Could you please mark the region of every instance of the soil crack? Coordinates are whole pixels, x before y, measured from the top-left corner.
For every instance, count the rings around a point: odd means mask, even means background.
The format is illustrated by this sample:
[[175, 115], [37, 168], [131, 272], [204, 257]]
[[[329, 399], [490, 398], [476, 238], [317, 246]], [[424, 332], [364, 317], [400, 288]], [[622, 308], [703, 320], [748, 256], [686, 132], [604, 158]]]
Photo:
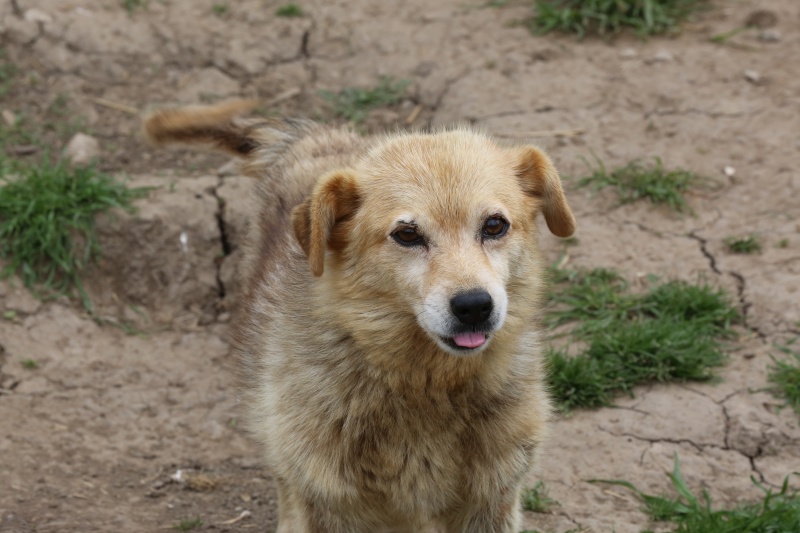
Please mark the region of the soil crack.
[[219, 301], [223, 300], [226, 294], [225, 286], [222, 278], [221, 271], [222, 263], [231, 253], [232, 248], [229, 240], [225, 215], [226, 201], [219, 194], [219, 188], [224, 185], [224, 177], [220, 176], [217, 183], [216, 187], [211, 191], [217, 202], [218, 209], [215, 214], [219, 231], [220, 241], [221, 255], [215, 263], [216, 270], [215, 277], [217, 285], [218, 297]]
[[695, 231], [692, 231], [687, 235], [698, 242], [702, 253], [707, 259], [710, 267], [713, 272], [719, 275], [723, 274], [722, 273], [717, 266], [716, 260], [713, 254], [709, 251], [707, 246], [708, 242], [707, 240], [698, 235]]

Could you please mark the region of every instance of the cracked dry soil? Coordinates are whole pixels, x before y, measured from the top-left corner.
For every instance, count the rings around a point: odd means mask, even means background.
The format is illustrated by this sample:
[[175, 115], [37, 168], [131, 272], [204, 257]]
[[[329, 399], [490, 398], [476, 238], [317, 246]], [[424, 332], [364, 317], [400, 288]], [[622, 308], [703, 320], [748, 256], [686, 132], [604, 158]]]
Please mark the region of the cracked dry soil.
[[[181, 151], [153, 151], [137, 140], [138, 117], [126, 110], [247, 95], [271, 101], [270, 112], [316, 116], [325, 112], [317, 90], [374, 85], [384, 74], [411, 81], [406, 102], [371, 114], [364, 128], [440, 126], [466, 120], [517, 142], [533, 141], [548, 150], [565, 176], [581, 175], [594, 154], [611, 169], [637, 158], [662, 157], [666, 166], [689, 169], [708, 177], [688, 198], [696, 216], [679, 216], [645, 203], [618, 206], [612, 191], [595, 193], [566, 184], [579, 223], [578, 244], [568, 248], [570, 266], [617, 268], [636, 286], [648, 274], [693, 281], [703, 279], [728, 289], [747, 316], [718, 384], [650, 385], [618, 400], [618, 408], [578, 412], [557, 421], [530, 484], [543, 479], [557, 505], [549, 514], [526, 513], [524, 527], [546, 531], [638, 532], [649, 524], [638, 503], [622, 488], [586, 483], [588, 479], [626, 479], [648, 493], [666, 492], [674, 453], [692, 489], [707, 488], [720, 506], [760, 496], [750, 476], [774, 487], [800, 466], [799, 417], [763, 391], [773, 346], [800, 334], [800, 61], [800, 7], [795, 0], [715, 1], [675, 38], [596, 40], [534, 35], [512, 22], [531, 16], [527, 1], [492, 9], [464, 0], [385, 2], [371, 0], [302, 2], [302, 18], [275, 18], [276, 1], [242, 0], [215, 14], [212, 1], [153, 0], [129, 14], [118, 1], [20, 0], [0, 4], [0, 41], [23, 79], [0, 103], [4, 109], [34, 116], [62, 94], [102, 146], [101, 169], [132, 175], [132, 185], [160, 186], [138, 204], [138, 214], [108, 214], [99, 223], [105, 256], [86, 278], [103, 316], [135, 326], [144, 333], [130, 335], [113, 326], [95, 324], [73, 301], [37, 302], [14, 282], [0, 282], [0, 325], [0, 531], [155, 531], [198, 516], [203, 529], [269, 531], [275, 522], [275, 495], [270, 473], [259, 466], [256, 448], [238, 430], [225, 327], [236, 301], [239, 246], [248, 218], [250, 183], [213, 156]], [[781, 38], [776, 42], [759, 40], [757, 29], [746, 30], [722, 45], [709, 37], [739, 27], [758, 8], [774, 12]], [[759, 236], [764, 250], [755, 256], [730, 254], [722, 243], [727, 236]], [[542, 244], [554, 260], [564, 249], [556, 240], [542, 234]], [[575, 129], [581, 134], [561, 138], [536, 132]], [[36, 370], [21, 365], [29, 357], [40, 363]], [[184, 481], [171, 479], [181, 469]]]

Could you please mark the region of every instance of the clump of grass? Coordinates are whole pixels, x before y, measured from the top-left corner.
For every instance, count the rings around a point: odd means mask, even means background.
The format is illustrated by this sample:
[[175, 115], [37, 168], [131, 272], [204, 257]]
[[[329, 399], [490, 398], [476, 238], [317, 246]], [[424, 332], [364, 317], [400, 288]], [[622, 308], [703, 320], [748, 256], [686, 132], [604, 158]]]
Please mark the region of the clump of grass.
[[280, 17], [291, 18], [302, 17], [304, 13], [303, 9], [298, 5], [293, 3], [289, 3], [281, 6], [276, 10], [275, 14]]
[[401, 101], [410, 82], [406, 80], [395, 81], [392, 77], [383, 77], [376, 87], [369, 89], [348, 87], [337, 93], [329, 91], [321, 91], [320, 96], [329, 102], [335, 117], [342, 118], [355, 123], [363, 122], [369, 112], [376, 108], [394, 105]]
[[80, 272], [100, 251], [95, 235], [94, 218], [96, 214], [114, 207], [132, 210], [131, 201], [146, 194], [148, 189], [131, 189], [92, 168], [72, 168], [62, 162], [53, 164], [46, 160], [39, 166], [18, 166], [12, 169], [7, 161], [0, 168], [0, 257], [8, 262], [0, 275], [6, 277], [18, 272], [27, 288], [42, 297], [71, 293], [76, 288], [87, 309], [91, 308], [80, 281]]
[[556, 504], [555, 500], [551, 499], [542, 481], [538, 481], [534, 487], [524, 489], [522, 495], [522, 506], [523, 510], [539, 513], [547, 513], [552, 506]]
[[217, 16], [223, 16], [228, 13], [230, 7], [226, 4], [221, 3], [217, 3], [212, 6], [212, 13], [216, 15]]
[[660, 158], [656, 157], [652, 165], [646, 165], [638, 161], [634, 161], [620, 168], [609, 172], [601, 161], [597, 159], [597, 168], [591, 168], [592, 174], [577, 181], [580, 187], [591, 186], [597, 191], [612, 186], [616, 188], [622, 203], [629, 203], [641, 199], [646, 199], [655, 204], [665, 204], [675, 211], [680, 212], [691, 212], [685, 200], [684, 195], [698, 178], [694, 173], [682, 169], [666, 171]]
[[26, 358], [21, 361], [22, 366], [26, 369], [33, 370], [33, 369], [37, 369], [39, 366], [38, 362], [33, 359], [30, 358]]
[[181, 531], [189, 531], [196, 528], [201, 527], [204, 523], [202, 519], [198, 517], [193, 518], [185, 518], [181, 520], [173, 526], [173, 530], [174, 529]]
[[740, 254], [754, 254], [761, 251], [761, 245], [758, 239], [755, 235], [750, 235], [745, 237], [729, 237], [724, 239], [724, 243], [730, 252]]
[[645, 494], [629, 482], [616, 480], [612, 481], [598, 480], [593, 481], [623, 486], [633, 491], [645, 503], [645, 509], [652, 520], [662, 522], [667, 521], [675, 523], [677, 527], [671, 533], [771, 533], [800, 531], [800, 496], [796, 491], [790, 490], [788, 482], [789, 478], [785, 478], [780, 491], [775, 493], [753, 479], [753, 483], [764, 492], [764, 498], [760, 502], [740, 505], [732, 509], [712, 510], [712, 501], [707, 491], [703, 490], [701, 499], [691, 492], [681, 474], [678, 457], [676, 455], [673, 471], [668, 475], [678, 495], [677, 497], [665, 497]]
[[772, 357], [773, 364], [769, 369], [768, 379], [774, 386], [769, 390], [776, 396], [785, 400], [784, 406], [791, 406], [796, 413], [800, 414], [800, 351], [794, 351], [789, 347], [798, 340], [793, 338], [786, 346], [777, 346], [778, 349], [788, 356], [783, 360]]
[[547, 354], [551, 392], [562, 409], [566, 411], [581, 407], [597, 407], [609, 405], [616, 395], [631, 392], [636, 385], [654, 381], [708, 381], [714, 377], [712, 369], [723, 364], [725, 359], [720, 340], [732, 335], [731, 326], [740, 316], [723, 291], [707, 285], [693, 285], [679, 280], [656, 284], [645, 294], [632, 294], [619, 274], [608, 269], [597, 269], [587, 272], [560, 270], [555, 272], [556, 281], [567, 282], [556, 286], [549, 297], [554, 305], [547, 318], [550, 325], [573, 324], [570, 334], [583, 349], [573, 357], [563, 349], [550, 348]]
[[137, 10], [146, 6], [146, 0], [121, 0], [122, 5], [129, 14], [131, 14]]
[[615, 34], [627, 28], [642, 36], [646, 35], [676, 32], [679, 24], [692, 12], [702, 5], [705, 0], [536, 0], [536, 14], [530, 21], [530, 29], [535, 33], [546, 33], [554, 30], [578, 34], [581, 38], [588, 34]]
[[17, 68], [13, 64], [6, 62], [6, 56], [5, 49], [0, 48], [0, 98], [6, 95], [10, 89], [12, 81], [17, 72]]

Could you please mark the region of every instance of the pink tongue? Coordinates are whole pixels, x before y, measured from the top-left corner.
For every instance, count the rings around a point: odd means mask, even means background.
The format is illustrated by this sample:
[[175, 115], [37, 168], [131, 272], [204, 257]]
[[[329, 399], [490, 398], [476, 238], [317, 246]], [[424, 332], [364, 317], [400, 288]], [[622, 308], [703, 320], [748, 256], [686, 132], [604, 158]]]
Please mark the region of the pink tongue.
[[485, 333], [475, 332], [468, 333], [463, 333], [453, 337], [453, 341], [457, 346], [469, 348], [475, 348], [481, 346], [485, 342], [486, 338]]

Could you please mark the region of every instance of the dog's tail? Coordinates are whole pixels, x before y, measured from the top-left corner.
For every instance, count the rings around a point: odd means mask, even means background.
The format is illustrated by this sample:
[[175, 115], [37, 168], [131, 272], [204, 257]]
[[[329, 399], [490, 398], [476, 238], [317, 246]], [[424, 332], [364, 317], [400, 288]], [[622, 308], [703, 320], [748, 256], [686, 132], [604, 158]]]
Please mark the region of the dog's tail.
[[204, 145], [244, 157], [254, 157], [254, 152], [259, 151], [259, 158], [263, 159], [300, 137], [311, 127], [311, 121], [271, 118], [244, 119], [240, 117], [258, 107], [258, 100], [237, 100], [208, 106], [191, 106], [153, 111], [143, 118], [143, 132], [146, 139], [153, 144], [167, 144]]

